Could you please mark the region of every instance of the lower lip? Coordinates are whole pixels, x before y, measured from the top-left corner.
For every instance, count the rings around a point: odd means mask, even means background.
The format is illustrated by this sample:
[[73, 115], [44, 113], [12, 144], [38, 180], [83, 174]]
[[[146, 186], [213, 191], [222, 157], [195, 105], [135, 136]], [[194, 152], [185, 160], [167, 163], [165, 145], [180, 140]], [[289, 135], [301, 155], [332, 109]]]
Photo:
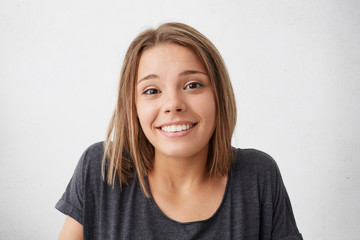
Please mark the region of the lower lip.
[[164, 131], [160, 129], [158, 129], [164, 136], [172, 138], [181, 137], [185, 136], [191, 133], [193, 130], [197, 125], [196, 123], [196, 125], [192, 127], [189, 129], [177, 132], [170, 132]]

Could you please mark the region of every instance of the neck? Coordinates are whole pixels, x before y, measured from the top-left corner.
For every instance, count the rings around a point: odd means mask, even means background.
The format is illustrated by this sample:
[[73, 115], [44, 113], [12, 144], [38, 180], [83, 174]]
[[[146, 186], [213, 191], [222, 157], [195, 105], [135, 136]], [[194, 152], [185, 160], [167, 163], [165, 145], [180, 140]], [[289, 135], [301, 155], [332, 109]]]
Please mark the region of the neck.
[[153, 169], [150, 171], [149, 176], [150, 185], [155, 185], [170, 192], [176, 193], [187, 192], [191, 191], [195, 189], [200, 186], [209, 179], [206, 168], [207, 159], [208, 151], [208, 146], [201, 151], [195, 155], [188, 157], [170, 157], [157, 152], [155, 152], [155, 157], [153, 165]]

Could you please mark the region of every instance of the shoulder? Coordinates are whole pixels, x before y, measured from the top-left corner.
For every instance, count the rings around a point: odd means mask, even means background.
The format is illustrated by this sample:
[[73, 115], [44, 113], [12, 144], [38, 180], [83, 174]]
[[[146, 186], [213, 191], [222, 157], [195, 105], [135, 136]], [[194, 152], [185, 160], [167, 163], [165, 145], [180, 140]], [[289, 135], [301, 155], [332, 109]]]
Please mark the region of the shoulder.
[[269, 171], [273, 171], [277, 169], [277, 165], [274, 159], [268, 154], [262, 151], [255, 149], [250, 149], [233, 148], [234, 155], [234, 159], [232, 167], [235, 170], [246, 169], [251, 170], [249, 169], [255, 170], [258, 172]]
[[104, 153], [104, 142], [100, 141], [102, 142], [98, 142], [91, 145], [84, 151], [81, 157], [80, 161], [83, 166], [84, 167], [88, 167], [92, 166], [94, 167], [99, 165], [100, 164], [101, 165], [103, 159]]
[[83, 156], [84, 158], [88, 160], [97, 159], [100, 157], [102, 159], [104, 152], [104, 142], [102, 141], [100, 142], [98, 142], [91, 145], [84, 151]]
[[[109, 160], [104, 158], [105, 151], [104, 142], [102, 141], [93, 144], [88, 147], [84, 152], [80, 160], [79, 165], [81, 165], [81, 169], [83, 176], [85, 182], [90, 183], [98, 182], [100, 181], [104, 183], [107, 182], [103, 179], [107, 174], [109, 170]], [[115, 176], [116, 181], [115, 182], [119, 181], [117, 173]], [[123, 156], [127, 156], [125, 152], [123, 150]], [[129, 180], [133, 181], [133, 176]], [[135, 171], [132, 168], [131, 171]]]
[[87, 199], [89, 195], [88, 193], [97, 191], [99, 187], [102, 180], [101, 171], [102, 162], [103, 154], [103, 142], [98, 143], [94, 144], [87, 148], [82, 155], [69, 182], [65, 192], [61, 198], [56, 205], [56, 208], [65, 214], [70, 216], [77, 221], [82, 224], [84, 223], [83, 218], [84, 214], [83, 213], [84, 206], [87, 205]]
[[268, 186], [274, 188], [278, 184], [281, 177], [280, 171], [275, 160], [268, 154], [262, 151], [255, 149], [234, 149], [235, 155], [231, 168], [230, 172], [233, 178], [241, 184], [246, 183], [250, 184], [251, 183], [257, 185], [258, 187], [263, 186]]
[[[267, 153], [254, 149], [237, 149], [233, 148], [235, 155], [230, 174], [231, 178], [231, 182], [230, 186], [232, 198], [237, 205], [231, 209], [245, 209], [246, 215], [243, 211], [239, 211], [239, 213], [247, 216], [254, 217], [254, 225], [259, 222], [258, 216], [261, 216], [261, 228], [262, 238], [271, 236], [275, 239], [302, 239], [297, 229], [291, 207], [290, 201], [284, 184], [281, 177], [280, 171], [274, 159]], [[247, 223], [252, 220], [247, 219]]]
[[82, 180], [84, 183], [89, 181], [93, 182], [102, 179], [102, 174], [101, 172], [104, 153], [104, 143], [102, 142], [98, 142], [89, 146], [83, 153], [79, 161], [75, 171], [75, 174], [81, 176]]
[[243, 196], [257, 196], [256, 198], [262, 203], [275, 201], [276, 191], [282, 188], [282, 184], [280, 172], [274, 159], [266, 153], [255, 149], [234, 149], [235, 153], [235, 157], [230, 171], [232, 182], [232, 187], [236, 189], [242, 189], [243, 192]]

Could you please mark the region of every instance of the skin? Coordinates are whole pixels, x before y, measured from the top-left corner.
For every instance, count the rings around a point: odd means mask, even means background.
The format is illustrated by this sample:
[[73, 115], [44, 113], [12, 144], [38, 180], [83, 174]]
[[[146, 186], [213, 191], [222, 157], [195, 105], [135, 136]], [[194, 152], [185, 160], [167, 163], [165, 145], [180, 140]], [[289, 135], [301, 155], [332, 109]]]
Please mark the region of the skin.
[[68, 216], [66, 219], [58, 238], [58, 240], [82, 240], [83, 238], [83, 226], [78, 222], [72, 218]]
[[[214, 131], [216, 110], [213, 89], [204, 67], [196, 54], [187, 48], [173, 44], [162, 44], [145, 51], [140, 58], [136, 91], [136, 102], [137, 112], [140, 124], [147, 138], [155, 149], [155, 157], [153, 167], [148, 176], [151, 193], [158, 206], [168, 217], [181, 222], [187, 222], [207, 219], [215, 213], [221, 202], [225, 189], [227, 177], [209, 178], [206, 171], [206, 164], [210, 139]], [[163, 131], [161, 127], [171, 125], [179, 125], [179, 123], [185, 123], [196, 124], [191, 129], [175, 133]]]
[[[137, 112], [141, 127], [147, 138], [155, 148], [156, 159], [161, 158], [181, 159], [206, 158], [208, 150], [208, 144], [215, 127], [215, 116], [216, 112], [214, 95], [210, 81], [202, 64], [195, 54], [187, 48], [172, 44], [164, 44], [145, 51], [140, 58], [136, 91], [136, 102]], [[187, 123], [196, 124], [186, 136], [177, 136], [179, 133], [167, 134], [158, 127], [166, 125], [172, 125], [172, 123]]]

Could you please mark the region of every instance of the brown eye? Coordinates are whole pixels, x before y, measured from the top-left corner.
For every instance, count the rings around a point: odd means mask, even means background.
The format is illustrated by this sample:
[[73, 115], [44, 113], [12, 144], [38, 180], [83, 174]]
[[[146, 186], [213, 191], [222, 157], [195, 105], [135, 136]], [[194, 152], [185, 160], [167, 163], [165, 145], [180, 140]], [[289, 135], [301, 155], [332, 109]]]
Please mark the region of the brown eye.
[[143, 92], [143, 94], [151, 95], [159, 93], [160, 92], [156, 89], [153, 88], [149, 89], [148, 89]]
[[202, 84], [197, 82], [192, 82], [194, 83], [189, 83], [188, 86], [187, 84], [185, 88], [188, 89], [194, 89], [199, 88], [203, 86]]

